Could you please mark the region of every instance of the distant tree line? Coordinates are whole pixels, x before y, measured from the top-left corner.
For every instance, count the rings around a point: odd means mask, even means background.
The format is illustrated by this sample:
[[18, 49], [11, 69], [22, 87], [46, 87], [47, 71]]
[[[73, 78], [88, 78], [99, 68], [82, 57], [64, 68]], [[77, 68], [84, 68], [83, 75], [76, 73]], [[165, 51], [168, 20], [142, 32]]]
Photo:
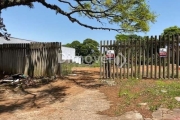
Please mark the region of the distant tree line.
[[75, 40], [71, 43], [69, 43], [63, 46], [68, 47], [70, 47], [75, 48], [76, 52], [76, 54], [75, 52], [76, 56], [82, 56], [83, 60], [84, 63], [87, 64], [91, 64], [95, 62], [95, 60], [97, 60], [100, 54], [99, 47], [99, 43], [95, 40], [88, 38], [86, 39], [82, 42], [82, 43], [77, 40]]
[[[180, 27], [176, 26], [170, 26], [172, 27], [165, 28], [161, 34], [161, 36], [164, 36], [166, 41], [167, 40], [169, 35], [170, 38], [170, 40], [172, 36], [175, 35], [180, 35]], [[115, 37], [116, 40], [119, 41], [131, 39], [137, 40], [138, 39], [145, 40], [146, 38], [146, 36], [142, 36], [144, 37], [134, 34], [128, 34], [130, 35], [126, 34], [117, 34]]]

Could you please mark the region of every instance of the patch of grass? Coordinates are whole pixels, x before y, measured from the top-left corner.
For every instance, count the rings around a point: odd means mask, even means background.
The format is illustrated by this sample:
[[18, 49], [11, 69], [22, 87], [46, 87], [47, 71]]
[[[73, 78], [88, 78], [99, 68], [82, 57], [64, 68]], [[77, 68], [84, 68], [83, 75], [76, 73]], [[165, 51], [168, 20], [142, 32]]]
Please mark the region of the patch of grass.
[[100, 62], [98, 60], [96, 63], [95, 61], [92, 65], [92, 67], [100, 67]]
[[127, 99], [126, 100], [136, 99], [138, 96], [138, 94], [134, 93], [128, 89], [121, 89], [119, 93], [119, 95], [120, 97], [125, 96]]
[[62, 65], [61, 70], [62, 68], [62, 75], [65, 76], [72, 73], [72, 68], [75, 67], [100, 67], [100, 63], [98, 62], [96, 62], [91, 65], [87, 64], [84, 64], [72, 63], [65, 62], [60, 65]]
[[162, 80], [152, 81], [141, 80], [134, 78], [135, 79], [122, 80], [120, 83], [120, 89], [118, 95], [120, 97], [121, 101], [121, 105], [119, 105], [119, 107], [120, 113], [126, 110], [123, 109], [129, 109], [133, 107], [136, 107], [133, 109], [140, 109], [137, 107], [141, 107], [137, 104], [142, 103], [147, 103], [148, 110], [150, 111], [154, 111], [158, 109], [160, 107], [162, 107], [170, 109], [176, 108], [180, 108], [180, 101], [179, 103], [176, 99], [175, 101], [175, 97], [180, 97], [180, 81], [171, 80]]
[[62, 75], [65, 76], [72, 73], [72, 68], [74, 65], [75, 64], [67, 63], [63, 63], [62, 65], [61, 63]]
[[178, 107], [178, 108], [180, 107], [180, 103], [174, 99], [176, 98], [174, 97], [180, 96], [180, 82], [178, 81], [165, 81], [159, 80], [155, 82], [154, 86], [149, 87], [144, 90], [143, 91], [142, 93], [147, 96], [149, 96], [149, 99], [148, 100], [144, 100], [148, 102], [151, 110], [154, 110], [154, 108], [160, 107], [160, 106], [171, 109]]
[[97, 61], [91, 64], [80, 64], [77, 66], [75, 67], [100, 67], [100, 63], [101, 62]]
[[160, 104], [154, 104], [156, 105], [149, 106], [149, 110], [153, 112], [154, 111], [158, 110], [158, 109], [160, 106]]
[[132, 79], [129, 79], [125, 81], [122, 82], [122, 84], [124, 84], [126, 86], [133, 86], [138, 84], [139, 83], [139, 79], [135, 78], [130, 78]]
[[139, 80], [135, 78], [133, 79], [123, 80], [121, 83], [122, 88], [119, 90], [119, 97], [125, 97], [126, 99], [127, 101], [127, 99], [130, 100], [136, 97], [134, 96], [137, 96], [137, 94], [133, 92], [133, 89], [132, 91], [131, 87], [136, 85], [137, 83], [138, 85]]

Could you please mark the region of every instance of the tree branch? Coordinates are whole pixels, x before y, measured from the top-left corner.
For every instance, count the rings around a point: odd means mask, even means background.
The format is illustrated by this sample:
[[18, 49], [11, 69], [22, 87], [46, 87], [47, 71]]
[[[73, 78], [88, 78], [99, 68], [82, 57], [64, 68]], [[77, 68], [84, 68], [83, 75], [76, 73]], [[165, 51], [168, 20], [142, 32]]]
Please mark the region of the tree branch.
[[75, 18], [71, 17], [71, 15], [61, 9], [56, 5], [52, 5], [45, 2], [46, 1], [41, 1], [40, 3], [50, 9], [55, 10], [57, 10], [55, 11], [69, 18], [70, 21], [74, 23], [75, 22], [84, 27], [89, 28], [93, 30], [94, 29], [109, 30], [110, 31], [111, 30], [119, 32], [121, 31], [125, 31], [125, 29], [117, 29], [111, 28], [99, 27], [95, 27], [85, 24], [81, 23], [80, 21]]
[[[19, 6], [20, 5], [24, 5], [32, 7], [34, 5], [31, 3], [37, 2], [50, 9], [56, 11], [57, 14], [60, 14], [65, 16], [73, 23], [75, 22], [80, 25], [87, 28], [94, 29], [108, 30], [110, 31], [111, 30], [119, 32], [130, 31], [130, 30], [134, 31], [137, 30], [142, 30], [144, 25], [144, 30], [146, 30], [146, 22], [155, 20], [153, 15], [150, 19], [147, 14], [147, 16], [140, 19], [139, 14], [141, 14], [141, 8], [144, 10], [144, 7], [141, 7], [140, 10], [136, 9], [138, 10], [134, 12], [135, 11], [132, 10], [136, 8], [133, 6], [138, 6], [137, 3], [130, 3], [126, 5], [126, 4], [121, 3], [120, 4], [121, 0], [113, 0], [113, 2], [114, 3], [110, 4], [103, 3], [103, 0], [96, 0], [89, 2], [92, 4], [91, 5], [88, 10], [85, 5], [88, 5], [82, 3], [78, 0], [75, 0], [77, 5], [78, 6], [74, 6], [72, 3], [65, 0], [57, 0], [60, 2], [69, 5], [72, 9], [72, 11], [71, 12], [67, 12], [61, 9], [59, 6], [47, 3], [46, 0], [0, 0], [0, 10], [5, 9], [9, 7]], [[107, 22], [114, 23], [115, 23], [122, 26], [122, 28], [127, 28], [125, 29], [119, 29], [102, 27], [98, 27], [85, 24], [81, 22], [77, 19], [71, 16], [72, 15], [76, 13], [81, 13], [87, 17], [91, 19], [95, 19], [102, 24], [102, 21], [100, 20], [105, 19], [109, 21]], [[145, 18], [144, 21], [146, 21], [142, 24], [139, 24], [142, 19]], [[132, 17], [131, 13], [136, 15], [137, 16], [133, 17], [132, 23], [131, 21]], [[145, 0], [140, 0], [141, 2], [140, 2], [137, 0], [135, 0], [135, 2], [139, 2], [138, 4], [144, 1]], [[150, 12], [146, 9], [147, 12], [145, 13], [150, 14]], [[135, 25], [133, 26], [132, 24], [134, 21]], [[127, 1], [128, 2], [132, 2], [131, 0]], [[127, 11], [130, 10], [131, 12]], [[136, 26], [137, 24], [137, 28]]]
[[70, 7], [76, 9], [76, 7], [75, 7], [69, 2], [61, 0], [57, 0], [60, 2], [68, 4]]
[[7, 0], [3, 0], [1, 1], [0, 2], [0, 10], [5, 9], [11, 7], [23, 5], [29, 6], [31, 9], [33, 6], [33, 4], [32, 3], [37, 1], [39, 0], [22, 0], [24, 1], [20, 0], [12, 0], [14, 1]]

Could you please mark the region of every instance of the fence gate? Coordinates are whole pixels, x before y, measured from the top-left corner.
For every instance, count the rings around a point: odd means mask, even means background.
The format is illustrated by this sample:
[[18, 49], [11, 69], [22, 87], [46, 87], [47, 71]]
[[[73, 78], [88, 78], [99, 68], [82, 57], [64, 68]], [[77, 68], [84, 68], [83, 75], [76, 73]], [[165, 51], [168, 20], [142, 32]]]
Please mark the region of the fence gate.
[[[175, 35], [173, 36], [167, 36], [169, 37], [163, 36], [155, 36], [147, 37], [144, 39], [133, 39], [121, 41], [112, 41], [114, 40], [106, 41], [101, 41], [100, 44], [100, 50], [102, 54], [101, 56], [101, 60], [100, 65], [101, 63], [100, 72], [100, 78], [118, 78], [122, 79], [135, 78], [149, 79], [147, 78], [154, 79], [171, 79], [179, 78], [179, 66], [180, 60], [179, 56], [180, 44], [179, 46], [180, 41], [180, 37]], [[109, 54], [112, 56], [110, 56], [109, 57], [108, 50], [115, 51]], [[115, 55], [113, 58], [113, 53]]]

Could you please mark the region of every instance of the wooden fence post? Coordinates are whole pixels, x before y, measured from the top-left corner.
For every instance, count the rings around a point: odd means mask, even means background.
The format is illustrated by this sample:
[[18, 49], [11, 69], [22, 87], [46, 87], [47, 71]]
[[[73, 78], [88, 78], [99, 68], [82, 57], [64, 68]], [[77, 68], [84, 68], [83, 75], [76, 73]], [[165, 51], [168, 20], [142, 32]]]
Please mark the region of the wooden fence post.
[[151, 36], [151, 74], [150, 78], [153, 78], [153, 45], [154, 47], [153, 42], [153, 36]]
[[100, 41], [100, 79], [102, 79], [102, 41]]
[[137, 78], [137, 38], [135, 41], [135, 78]]
[[134, 76], [134, 69], [132, 68], [134, 68], [133, 64], [134, 60], [134, 55], [133, 57], [134, 49], [133, 51], [134, 47], [133, 43], [134, 45], [133, 40], [131, 37], [131, 40], [130, 40], [132, 48], [131, 49], [131, 78], [135, 77]]
[[167, 66], [167, 75], [169, 80], [170, 78], [170, 36], [168, 36], [168, 46], [167, 44], [168, 50], [168, 56], [167, 63], [168, 61]]
[[123, 52], [123, 56], [125, 57], [125, 59], [123, 57], [123, 64], [124, 63], [125, 63], [123, 66], [124, 67], [124, 71], [123, 72], [124, 78], [127, 78], [126, 75], [127, 77], [126, 73], [127, 69], [126, 64], [127, 64], [126, 61], [125, 62], [124, 60], [126, 60], [127, 56], [126, 58], [126, 52], [127, 48], [126, 49], [127, 45], [126, 46], [127, 41], [125, 39], [123, 43], [124, 43], [123, 47], [124, 46], [123, 50], [124, 48]]
[[115, 41], [113, 41], [113, 45], [114, 53], [113, 66], [113, 79], [115, 79]]
[[[158, 56], [159, 60], [159, 79], [161, 79], [161, 69], [162, 67], [161, 63], [161, 59], [160, 55]], [[160, 49], [162, 45], [161, 44], [161, 36], [159, 36], [159, 49]], [[158, 51], [159, 53], [159, 50]]]
[[176, 39], [177, 39], [177, 43], [176, 54], [177, 55], [176, 58], [176, 75], [179, 80], [179, 48], [180, 36], [178, 35]]
[[145, 59], [146, 61], [145, 52], [147, 48], [145, 48], [145, 40], [142, 40], [142, 45], [143, 55], [142, 53], [143, 57], [142, 59], [144, 60], [142, 60], [143, 62], [142, 74], [142, 78], [144, 78], [145, 74], [145, 63], [146, 63]]
[[103, 78], [106, 78], [106, 66], [105, 53], [105, 39], [103, 42]]
[[142, 75], [141, 74], [141, 51], [142, 49], [141, 44], [141, 40], [142, 39], [138, 38], [138, 41], [139, 45], [138, 43], [139, 53], [139, 57], [138, 55], [139, 60], [138, 65], [139, 63], [138, 68], [138, 77], [139, 79]]
[[[165, 72], [165, 67], [166, 69], [165, 65], [166, 67], [166, 62], [167, 56], [163, 58], [163, 77], [165, 80], [166, 77], [166, 73], [168, 72]], [[162, 40], [163, 42], [163, 47], [167, 46], [166, 45], [165, 37], [164, 35]]]
[[59, 57], [59, 76], [62, 77], [62, 62], [61, 64], [62, 60], [62, 46], [60, 41], [59, 46], [59, 53], [58, 51]]
[[[156, 75], [154, 75], [156, 79], [157, 77], [157, 44], [158, 40], [157, 42], [157, 36], [155, 36], [155, 68], [154, 72], [156, 72], [154, 74]], [[159, 65], [159, 67], [160, 67], [160, 66]]]
[[129, 71], [130, 65], [129, 67], [130, 61], [130, 40], [128, 38], [127, 49], [127, 79], [129, 79]]
[[148, 35], [147, 37], [147, 43], [146, 41], [147, 49], [147, 56], [146, 60], [147, 58], [146, 66], [147, 64], [146, 71], [146, 76], [148, 79], [149, 75], [149, 53], [150, 49], [149, 48], [150, 44], [149, 46], [150, 42]]
[[174, 56], [175, 58], [174, 51], [175, 53], [174, 48], [174, 44], [175, 46], [174, 42], [175, 38], [174, 40], [174, 34], [172, 37], [172, 79], [174, 79]]

